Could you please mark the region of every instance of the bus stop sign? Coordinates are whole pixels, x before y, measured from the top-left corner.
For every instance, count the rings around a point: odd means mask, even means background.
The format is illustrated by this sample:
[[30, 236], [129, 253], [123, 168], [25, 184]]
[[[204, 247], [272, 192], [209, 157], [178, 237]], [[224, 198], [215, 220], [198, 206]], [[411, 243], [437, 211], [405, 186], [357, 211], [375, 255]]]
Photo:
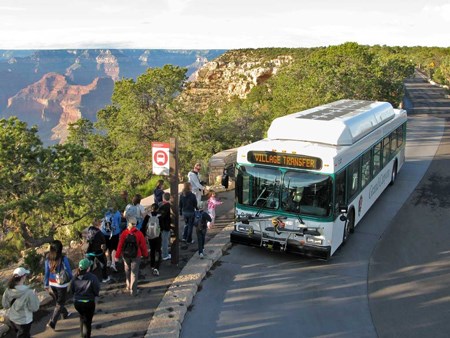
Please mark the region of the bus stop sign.
[[169, 148], [170, 144], [161, 142], [152, 142], [152, 170], [153, 174], [158, 175], [163, 175], [168, 176], [170, 167], [169, 164]]

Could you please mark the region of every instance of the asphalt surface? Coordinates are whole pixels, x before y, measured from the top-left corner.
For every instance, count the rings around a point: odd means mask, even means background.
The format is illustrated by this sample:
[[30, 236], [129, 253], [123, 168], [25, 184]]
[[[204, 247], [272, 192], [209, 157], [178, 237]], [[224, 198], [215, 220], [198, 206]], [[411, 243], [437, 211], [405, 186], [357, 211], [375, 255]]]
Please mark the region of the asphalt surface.
[[[373, 322], [379, 337], [449, 337], [450, 327], [450, 176], [450, 100], [443, 89], [418, 79], [407, 82], [406, 86], [413, 106], [409, 111], [410, 115], [429, 119], [436, 118], [445, 120], [445, 130], [437, 151], [427, 171], [382, 237], [372, 256], [369, 271], [368, 287], [369, 301]], [[424, 138], [418, 140], [417, 147], [426, 147], [430, 139]]]
[[[450, 252], [448, 186], [449, 139], [447, 114], [445, 108], [445, 94], [442, 89], [418, 79], [406, 84], [412, 105], [410, 109], [407, 160], [398, 177], [395, 186], [387, 189], [365, 217], [347, 244], [338, 250], [328, 262], [305, 259], [249, 247], [236, 245], [215, 266], [203, 281], [182, 326], [181, 337], [270, 337], [278, 336], [319, 337], [449, 337], [449, 315], [448, 258]], [[432, 108], [435, 101], [438, 105], [436, 111]]]

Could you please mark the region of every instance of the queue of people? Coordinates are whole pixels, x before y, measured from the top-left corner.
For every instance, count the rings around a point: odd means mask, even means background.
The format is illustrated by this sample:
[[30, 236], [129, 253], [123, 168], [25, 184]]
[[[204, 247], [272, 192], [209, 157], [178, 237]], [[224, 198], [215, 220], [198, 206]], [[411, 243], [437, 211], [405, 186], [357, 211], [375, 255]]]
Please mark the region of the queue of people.
[[[63, 245], [58, 239], [50, 242], [50, 249], [44, 264], [44, 287], [54, 299], [56, 304], [50, 319], [46, 326], [54, 331], [59, 319], [68, 319], [72, 314], [65, 306], [69, 293], [70, 286], [75, 309], [79, 313], [81, 337], [90, 337], [96, 301], [102, 284], [110, 281], [109, 271], [117, 272], [116, 262], [123, 259], [126, 284], [124, 291], [135, 297], [140, 291], [137, 284], [141, 260], [150, 257], [150, 264], [153, 275], [158, 276], [161, 262], [171, 259], [170, 249], [171, 221], [170, 194], [163, 190], [164, 181], [159, 180], [154, 192], [155, 203], [145, 209], [141, 204], [141, 195], [135, 195], [129, 204], [127, 191], [122, 192], [115, 209], [108, 209], [102, 220], [96, 220], [84, 231], [85, 245], [85, 257], [78, 262], [75, 272], [73, 273], [68, 259], [63, 253]], [[223, 203], [217, 199], [214, 191], [210, 191], [206, 203], [201, 200], [205, 190], [204, 183], [199, 177], [200, 164], [196, 163], [193, 170], [188, 175], [189, 181], [184, 184], [179, 203], [179, 214], [184, 217], [183, 241], [191, 244], [195, 243], [192, 237], [195, 226], [198, 243], [198, 251], [200, 258], [204, 258], [204, 246], [207, 229], [213, 226], [215, 218], [215, 207]], [[20, 266], [15, 270], [2, 297], [2, 306], [8, 311], [8, 315], [18, 337], [29, 337], [34, 314], [39, 308], [39, 301], [35, 291], [25, 284], [30, 271]], [[102, 272], [100, 280], [93, 271], [98, 269]]]

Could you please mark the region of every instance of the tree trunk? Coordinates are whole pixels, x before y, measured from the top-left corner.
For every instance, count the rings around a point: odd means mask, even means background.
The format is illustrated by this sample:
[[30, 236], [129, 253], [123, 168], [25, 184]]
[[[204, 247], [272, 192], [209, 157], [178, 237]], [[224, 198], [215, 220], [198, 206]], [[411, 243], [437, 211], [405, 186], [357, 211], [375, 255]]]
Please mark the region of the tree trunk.
[[46, 236], [47, 237], [35, 238], [30, 232], [28, 228], [25, 223], [21, 223], [20, 227], [21, 229], [21, 234], [24, 240], [26, 248], [29, 248], [38, 247], [46, 243], [52, 242], [54, 238], [53, 235], [53, 230], [50, 235]]

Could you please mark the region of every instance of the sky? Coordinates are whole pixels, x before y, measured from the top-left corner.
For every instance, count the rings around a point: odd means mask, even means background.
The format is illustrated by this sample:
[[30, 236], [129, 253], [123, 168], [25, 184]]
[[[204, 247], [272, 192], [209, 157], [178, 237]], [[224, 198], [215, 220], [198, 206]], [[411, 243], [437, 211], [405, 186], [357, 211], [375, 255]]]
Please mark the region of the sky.
[[225, 49], [275, 47], [314, 47], [336, 45], [346, 42], [355, 42], [366, 45], [411, 46], [427, 46], [450, 47], [450, 0], [270, 0], [78, 0], [74, 1], [54, 0], [0, 0], [0, 49], [134, 48], [139, 49]]

